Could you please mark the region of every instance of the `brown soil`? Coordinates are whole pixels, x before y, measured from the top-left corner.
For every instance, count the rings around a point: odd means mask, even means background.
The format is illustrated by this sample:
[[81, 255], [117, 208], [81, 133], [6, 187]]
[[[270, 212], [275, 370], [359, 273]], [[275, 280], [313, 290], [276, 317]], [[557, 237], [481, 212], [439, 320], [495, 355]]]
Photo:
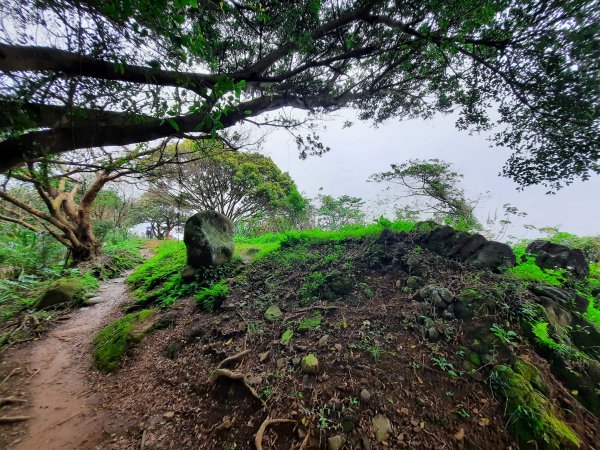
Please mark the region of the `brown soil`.
[[2, 433], [0, 437], [0, 448], [19, 450], [42, 449], [47, 450], [90, 449], [103, 440], [106, 434], [120, 431], [113, 415], [109, 415], [99, 407], [96, 395], [88, 380], [91, 370], [91, 340], [97, 330], [115, 316], [120, 315], [120, 306], [129, 299], [122, 277], [102, 283], [98, 294], [107, 300], [103, 303], [73, 311], [68, 319], [54, 328], [42, 338], [12, 350], [0, 367], [0, 381], [14, 369], [19, 369], [0, 389], [0, 396], [18, 395], [27, 401], [23, 405], [4, 407], [0, 415], [7, 416], [30, 416], [29, 420], [20, 424], [2, 425]]

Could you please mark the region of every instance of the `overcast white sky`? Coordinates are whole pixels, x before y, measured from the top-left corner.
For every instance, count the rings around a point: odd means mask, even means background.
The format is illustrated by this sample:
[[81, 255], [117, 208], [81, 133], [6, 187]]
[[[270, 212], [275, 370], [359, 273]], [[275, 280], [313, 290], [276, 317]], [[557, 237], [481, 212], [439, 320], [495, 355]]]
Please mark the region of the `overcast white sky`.
[[[319, 188], [323, 186], [323, 192], [336, 196], [347, 194], [374, 201], [384, 186], [373, 183], [366, 183], [366, 179], [373, 173], [389, 169], [390, 163], [400, 163], [412, 158], [428, 159], [438, 158], [453, 164], [455, 169], [464, 174], [463, 187], [468, 196], [474, 197], [478, 194], [488, 192], [488, 197], [481, 201], [476, 211], [479, 218], [484, 221], [489, 214], [497, 210], [500, 216], [503, 204], [508, 203], [529, 214], [526, 218], [517, 220], [522, 224], [532, 224], [538, 227], [557, 226], [562, 230], [581, 235], [600, 235], [600, 176], [595, 176], [587, 182], [578, 182], [561, 190], [555, 195], [547, 195], [544, 187], [531, 187], [519, 192], [515, 183], [498, 175], [510, 153], [507, 149], [490, 148], [485, 135], [470, 135], [455, 128], [453, 118], [440, 116], [430, 121], [415, 120], [402, 122], [391, 121], [377, 128], [366, 122], [355, 121], [353, 113], [348, 111], [327, 123], [327, 130], [321, 133], [322, 141], [332, 149], [322, 157], [311, 157], [303, 161], [298, 159], [298, 152], [294, 141], [286, 131], [277, 131], [267, 136], [262, 152], [270, 156], [283, 171], [288, 171], [301, 190], [311, 197], [317, 196]], [[514, 236], [532, 238], [538, 234], [516, 226], [511, 232]], [[354, 127], [342, 129], [343, 120], [354, 120]]]

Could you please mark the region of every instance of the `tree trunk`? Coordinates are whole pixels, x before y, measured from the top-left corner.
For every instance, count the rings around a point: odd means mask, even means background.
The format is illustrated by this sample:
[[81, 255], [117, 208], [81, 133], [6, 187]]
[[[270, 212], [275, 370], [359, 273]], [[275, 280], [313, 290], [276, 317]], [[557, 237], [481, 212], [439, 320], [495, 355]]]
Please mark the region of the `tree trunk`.
[[75, 266], [78, 263], [91, 260], [100, 255], [100, 244], [97, 239], [92, 230], [90, 219], [89, 208], [81, 206], [78, 212], [78, 220], [73, 225], [73, 232], [76, 236], [76, 240], [71, 242], [71, 249], [72, 261]]

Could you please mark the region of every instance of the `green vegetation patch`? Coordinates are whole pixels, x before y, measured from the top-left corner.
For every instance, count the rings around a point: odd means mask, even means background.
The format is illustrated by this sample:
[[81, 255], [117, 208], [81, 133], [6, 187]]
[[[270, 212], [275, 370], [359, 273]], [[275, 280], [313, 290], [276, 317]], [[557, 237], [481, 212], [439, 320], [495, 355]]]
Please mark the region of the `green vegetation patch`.
[[314, 315], [316, 316], [309, 317], [305, 317], [300, 320], [297, 325], [297, 329], [300, 330], [307, 330], [317, 328], [321, 325], [322, 319], [323, 318], [319, 315]]
[[495, 393], [506, 401], [506, 413], [522, 448], [552, 449], [571, 448], [576, 448], [580, 446], [579, 439], [569, 426], [556, 415], [555, 409], [542, 393], [533, 388], [531, 383], [523, 376], [504, 365], [499, 365], [494, 368], [490, 380]]
[[223, 281], [210, 286], [211, 287], [201, 289], [194, 297], [195, 301], [204, 311], [211, 312], [218, 308], [226, 298], [229, 290], [228, 285]]
[[149, 328], [143, 329], [140, 326], [156, 313], [152, 310], [143, 310], [127, 315], [114, 321], [100, 330], [93, 341], [94, 349], [93, 355], [97, 368], [104, 372], [110, 372], [116, 369], [128, 349], [141, 341], [150, 330]]
[[525, 252], [526, 244], [521, 244], [513, 248], [517, 261], [517, 265], [508, 269], [507, 272], [512, 274], [517, 277], [526, 281], [536, 282], [540, 282], [555, 286], [562, 286], [565, 280], [563, 273], [559, 270], [547, 269], [543, 269], [538, 266], [535, 261], [535, 257]]

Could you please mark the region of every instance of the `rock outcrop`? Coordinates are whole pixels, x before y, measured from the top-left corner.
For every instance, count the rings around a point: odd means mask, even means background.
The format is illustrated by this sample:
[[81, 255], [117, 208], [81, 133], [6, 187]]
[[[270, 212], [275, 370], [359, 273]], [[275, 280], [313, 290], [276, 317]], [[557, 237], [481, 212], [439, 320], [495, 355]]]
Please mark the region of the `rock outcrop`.
[[190, 266], [196, 268], [215, 265], [222, 265], [230, 260], [234, 251], [234, 229], [232, 221], [222, 214], [214, 211], [204, 211], [194, 215], [187, 220], [184, 229], [184, 241], [187, 251], [187, 261]]
[[82, 293], [84, 289], [81, 282], [79, 280], [72, 278], [60, 278], [52, 283], [43, 291], [35, 305], [36, 310], [45, 309], [72, 302], [77, 300], [78, 295]]
[[587, 277], [589, 273], [589, 264], [582, 250], [578, 249], [572, 249], [563, 245], [557, 244], [543, 240], [536, 240], [527, 245], [526, 252], [536, 256], [536, 264], [542, 268], [547, 269], [560, 269], [567, 270], [575, 279], [583, 279]]
[[516, 264], [516, 259], [512, 250], [507, 244], [488, 240], [483, 236], [479, 234], [471, 234], [461, 231], [456, 230], [449, 226], [437, 226], [421, 236], [419, 240], [420, 245], [445, 257], [456, 259], [469, 263], [481, 268], [488, 268], [492, 270], [497, 270], [504, 267], [510, 267]]

